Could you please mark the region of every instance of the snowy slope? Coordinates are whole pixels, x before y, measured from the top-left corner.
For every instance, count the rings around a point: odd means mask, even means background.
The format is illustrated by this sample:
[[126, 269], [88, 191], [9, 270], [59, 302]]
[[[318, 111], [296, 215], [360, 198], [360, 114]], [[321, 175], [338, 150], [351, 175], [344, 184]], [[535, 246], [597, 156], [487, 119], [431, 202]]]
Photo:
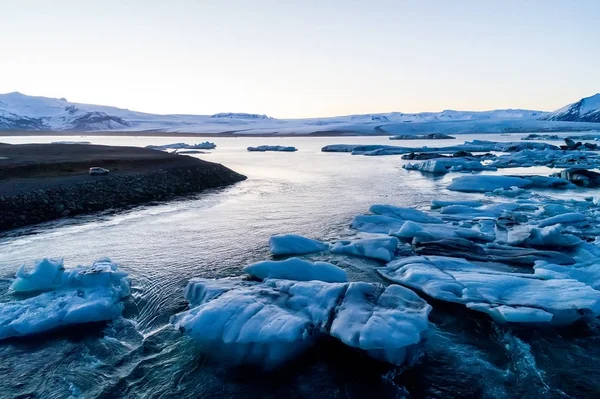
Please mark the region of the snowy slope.
[[593, 122], [600, 122], [600, 92], [592, 96], [584, 98], [577, 102], [566, 106], [543, 118], [546, 120], [561, 121]]
[[[403, 113], [399, 112], [302, 119], [278, 119], [259, 114], [233, 113], [220, 113], [212, 115], [155, 115], [107, 106], [73, 103], [64, 99], [30, 96], [15, 92], [0, 95], [0, 130], [99, 131], [107, 130], [126, 131], [146, 131], [151, 130], [168, 132], [256, 134], [285, 134], [338, 133], [362, 135], [375, 134], [467, 133], [472, 132], [488, 133], [546, 131], [593, 130], [599, 126], [592, 123], [576, 123], [570, 120], [552, 119], [553, 114], [541, 111], [514, 109], [486, 111], [464, 111], [446, 110], [441, 112]], [[569, 107], [580, 103], [579, 112], [594, 112], [594, 104], [590, 99], [585, 99]]]

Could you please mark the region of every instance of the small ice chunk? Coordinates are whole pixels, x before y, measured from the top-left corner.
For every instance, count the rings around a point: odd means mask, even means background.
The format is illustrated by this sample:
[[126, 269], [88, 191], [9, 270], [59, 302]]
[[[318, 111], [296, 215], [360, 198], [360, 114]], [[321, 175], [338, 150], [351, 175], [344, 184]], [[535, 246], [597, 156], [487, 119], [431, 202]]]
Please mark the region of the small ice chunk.
[[293, 234], [285, 234], [283, 235], [276, 235], [271, 237], [269, 241], [270, 249], [272, 254], [277, 256], [282, 255], [299, 255], [328, 250], [329, 245], [320, 241]]
[[332, 253], [341, 254], [346, 254], [360, 256], [380, 260], [388, 263], [394, 256], [399, 242], [397, 238], [393, 237], [385, 237], [383, 238], [364, 239], [351, 241], [339, 241], [332, 245], [330, 249]]
[[312, 263], [308, 261], [297, 258], [292, 258], [282, 261], [264, 261], [252, 264], [244, 267], [244, 271], [256, 278], [261, 279], [284, 279], [298, 281], [306, 281], [317, 280], [327, 282], [347, 282], [347, 277], [346, 272], [342, 269], [330, 263], [324, 262], [318, 262]]

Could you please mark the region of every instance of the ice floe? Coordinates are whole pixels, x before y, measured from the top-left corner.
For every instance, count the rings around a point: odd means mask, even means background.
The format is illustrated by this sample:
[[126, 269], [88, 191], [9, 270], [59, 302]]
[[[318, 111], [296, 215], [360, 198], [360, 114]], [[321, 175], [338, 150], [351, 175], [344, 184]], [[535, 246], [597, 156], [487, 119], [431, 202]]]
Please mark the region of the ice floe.
[[372, 357], [397, 365], [409, 364], [415, 360], [416, 351], [429, 325], [428, 317], [431, 307], [413, 292], [397, 285], [386, 287], [378, 284], [364, 283], [327, 283], [318, 281], [304, 282], [268, 279], [263, 282], [252, 282], [230, 279], [214, 280], [192, 279], [186, 288], [185, 295], [191, 308], [172, 317], [171, 321], [178, 329], [196, 340], [206, 352], [213, 356], [235, 364], [253, 364], [268, 368], [272, 368], [292, 359], [314, 345], [321, 336], [332, 336], [348, 346], [363, 350]]
[[418, 290], [438, 300], [463, 304], [470, 309], [488, 314], [492, 319], [499, 323], [527, 323], [562, 325], [567, 325], [581, 319], [594, 318], [600, 315], [600, 292], [574, 279], [542, 279], [538, 275], [502, 272], [479, 266], [462, 259], [433, 256], [418, 256], [395, 260], [377, 271], [389, 280]]
[[71, 325], [110, 320], [121, 316], [124, 306], [122, 300], [131, 293], [126, 273], [119, 271], [116, 264], [107, 259], [98, 260], [90, 267], [79, 266], [73, 269], [65, 269], [62, 260], [43, 259], [37, 262], [32, 273], [25, 272], [24, 267], [19, 268], [16, 279], [10, 287], [15, 292], [47, 291], [31, 298], [0, 303], [0, 339], [36, 334]]

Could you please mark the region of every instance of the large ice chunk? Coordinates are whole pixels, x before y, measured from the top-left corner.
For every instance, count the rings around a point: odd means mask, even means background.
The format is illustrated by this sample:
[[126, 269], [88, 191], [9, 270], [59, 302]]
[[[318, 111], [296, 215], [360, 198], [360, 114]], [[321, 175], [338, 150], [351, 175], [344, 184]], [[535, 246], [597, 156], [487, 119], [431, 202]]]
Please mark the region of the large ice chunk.
[[313, 345], [319, 336], [332, 335], [348, 345], [365, 351], [376, 358], [399, 365], [411, 362], [414, 351], [428, 327], [428, 314], [431, 307], [411, 291], [398, 286], [384, 287], [378, 284], [358, 283], [327, 283], [318, 281], [300, 282], [285, 280], [266, 280], [261, 283], [230, 279], [218, 280], [192, 279], [186, 289], [186, 297], [193, 308], [172, 317], [171, 322], [179, 329], [199, 342], [202, 348], [213, 356], [237, 364], [256, 364], [270, 369], [291, 359]]
[[554, 325], [567, 325], [583, 318], [594, 318], [600, 315], [600, 292], [574, 279], [555, 279], [545, 280], [536, 275], [502, 272], [482, 267], [461, 259], [432, 256], [418, 256], [395, 260], [378, 270], [382, 276], [394, 282], [419, 290], [432, 297], [439, 300], [463, 304], [470, 309], [486, 313], [499, 323], [550, 323]]
[[305, 237], [293, 234], [285, 234], [283, 235], [276, 235], [271, 237], [269, 241], [270, 248], [272, 255], [297, 255], [323, 251], [328, 249], [329, 245], [326, 243]]
[[400, 219], [393, 217], [378, 215], [356, 215], [350, 225], [350, 227], [366, 233], [388, 234], [391, 232], [399, 230], [404, 224], [405, 220]]
[[586, 223], [587, 218], [584, 214], [577, 212], [570, 212], [544, 219], [540, 221], [539, 226], [542, 227], [550, 226], [555, 224], [559, 224], [578, 225]]
[[244, 271], [256, 278], [261, 279], [285, 279], [299, 281], [306, 281], [317, 280], [327, 282], [343, 282], [347, 281], [347, 276], [344, 270], [330, 263], [324, 262], [311, 262], [297, 258], [292, 258], [282, 261], [264, 261], [245, 266]]
[[512, 187], [516, 187], [520, 188], [532, 185], [531, 181], [523, 178], [510, 176], [488, 175], [474, 175], [472, 176], [463, 176], [455, 178], [447, 188], [452, 191], [471, 192], [491, 192], [499, 188], [508, 189]]
[[129, 282], [125, 278], [127, 274], [119, 270], [117, 265], [107, 258], [100, 259], [96, 261], [89, 267], [81, 266], [71, 269], [64, 269], [63, 259], [53, 259], [45, 258], [36, 262], [32, 272], [28, 273], [25, 270], [25, 264], [21, 266], [16, 273], [16, 278], [11, 285], [11, 289], [16, 292], [24, 292], [45, 291], [63, 288], [82, 288], [98, 286], [120, 286], [121, 290], [126, 291], [129, 295]]
[[380, 238], [365, 239], [350, 241], [339, 241], [332, 245], [330, 249], [332, 253], [341, 254], [346, 254], [360, 256], [380, 260], [385, 262], [389, 262], [394, 257], [399, 241], [396, 237], [384, 237]]
[[370, 211], [375, 214], [386, 216], [402, 220], [412, 221], [420, 223], [434, 223], [439, 224], [444, 222], [440, 218], [426, 214], [426, 213], [413, 208], [399, 207], [388, 205], [375, 204], [370, 207]]
[[23, 336], [40, 333], [70, 325], [109, 320], [119, 317], [123, 310], [122, 299], [130, 294], [130, 287], [125, 273], [118, 271], [116, 264], [107, 259], [100, 260], [90, 267], [79, 267], [65, 271], [61, 260], [56, 261], [47, 259], [43, 259], [36, 264], [33, 273], [27, 274], [22, 266], [17, 273], [17, 278], [12, 286], [13, 290], [21, 292], [39, 291], [44, 290], [48, 291], [27, 299], [0, 303], [0, 339]]
[[545, 279], [575, 279], [597, 290], [600, 290], [600, 263], [595, 260], [584, 264], [578, 264], [567, 266], [542, 261], [538, 261], [534, 267], [535, 275]]
[[407, 240], [411, 240], [417, 238], [420, 240], [433, 241], [454, 238], [462, 238], [472, 240], [485, 241], [489, 242], [494, 240], [495, 236], [493, 233], [489, 234], [470, 228], [464, 228], [447, 224], [439, 225], [424, 224], [408, 221], [396, 232], [392, 232], [391, 234], [397, 237]]
[[407, 363], [416, 358], [414, 351], [423, 338], [423, 334], [428, 328], [428, 315], [431, 310], [430, 306], [413, 292], [398, 285], [392, 285], [386, 288], [378, 285], [360, 282], [349, 284], [342, 301], [338, 308], [331, 327], [330, 334], [350, 346], [364, 350], [372, 357], [396, 365], [401, 365]]
[[489, 171], [493, 171], [498, 170], [494, 167], [484, 165], [478, 160], [469, 160], [461, 158], [442, 158], [440, 159], [432, 159], [421, 162], [409, 163], [403, 165], [403, 168], [410, 170], [416, 170], [427, 173], [438, 174], [445, 174], [451, 172], [459, 172], [482, 171], [486, 170]]
[[553, 224], [545, 227], [539, 228], [530, 225], [516, 226], [508, 231], [507, 240], [507, 244], [516, 246], [525, 245], [533, 247], [569, 247], [579, 244], [583, 241], [576, 236], [564, 232], [564, 227], [559, 224]]

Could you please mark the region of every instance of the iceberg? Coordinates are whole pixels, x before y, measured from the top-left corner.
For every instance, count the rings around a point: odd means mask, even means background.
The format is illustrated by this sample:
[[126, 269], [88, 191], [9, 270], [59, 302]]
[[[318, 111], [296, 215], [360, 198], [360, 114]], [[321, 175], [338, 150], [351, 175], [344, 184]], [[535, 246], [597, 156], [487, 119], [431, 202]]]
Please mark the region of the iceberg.
[[398, 365], [410, 364], [416, 355], [416, 349], [428, 327], [428, 317], [431, 307], [413, 292], [403, 287], [364, 283], [329, 283], [317, 281], [303, 282], [284, 280], [266, 280], [260, 283], [233, 279], [212, 280], [192, 279], [186, 288], [185, 295], [192, 308], [172, 317], [170, 322], [178, 329], [198, 342], [201, 348], [212, 356], [236, 365], [251, 364], [271, 369], [293, 359], [316, 343], [320, 337], [329, 335], [352, 347], [363, 350], [372, 357]]
[[600, 292], [574, 279], [543, 279], [538, 276], [529, 274], [501, 272], [473, 264], [461, 259], [432, 256], [415, 256], [393, 261], [377, 271], [385, 278], [391, 281], [420, 291], [436, 299], [465, 305], [469, 309], [485, 313], [498, 323], [569, 325], [580, 319], [592, 319], [600, 316]]
[[130, 294], [129, 282], [126, 278], [127, 274], [118, 270], [117, 266], [108, 259], [99, 260], [90, 267], [82, 266], [66, 271], [61, 260], [44, 259], [36, 263], [33, 272], [27, 274], [22, 266], [18, 271], [16, 279], [11, 286], [12, 291], [19, 292], [47, 291], [36, 296], [22, 300], [0, 303], [0, 339], [36, 334], [71, 325], [111, 320], [121, 316], [124, 306], [122, 300]]
[[407, 134], [391, 136], [390, 135], [389, 140], [423, 140], [427, 139], [428, 140], [451, 139], [456, 139], [452, 136], [439, 133], [429, 133], [431, 134], [417, 135], [411, 135]]
[[329, 245], [320, 241], [293, 234], [286, 234], [282, 235], [276, 235], [271, 237], [269, 241], [270, 249], [271, 253], [276, 256], [285, 255], [298, 255], [324, 251], [329, 249]]
[[342, 254], [360, 256], [388, 262], [392, 260], [396, 252], [399, 242], [398, 238], [392, 237], [386, 237], [382, 238], [365, 239], [350, 241], [341, 241], [337, 242], [331, 246], [330, 251], [336, 254]]
[[252, 147], [248, 147], [247, 150], [251, 152], [264, 152], [268, 151], [283, 152], [294, 152], [298, 150], [295, 147], [291, 146], [280, 146], [278, 145], [274, 146], [264, 145], [260, 145], [262, 146]]
[[324, 262], [311, 262], [297, 258], [292, 258], [282, 261], [264, 261], [252, 264], [244, 267], [244, 271], [254, 277], [260, 279], [284, 279], [298, 281], [306, 281], [317, 280], [327, 282], [347, 282], [347, 277], [346, 272], [342, 269], [330, 263]]
[[201, 143], [195, 144], [190, 145], [182, 142], [162, 145], [149, 145], [145, 147], [147, 148], [157, 150], [164, 150], [173, 149], [177, 150], [182, 149], [216, 149], [216, 143], [206, 141]]

